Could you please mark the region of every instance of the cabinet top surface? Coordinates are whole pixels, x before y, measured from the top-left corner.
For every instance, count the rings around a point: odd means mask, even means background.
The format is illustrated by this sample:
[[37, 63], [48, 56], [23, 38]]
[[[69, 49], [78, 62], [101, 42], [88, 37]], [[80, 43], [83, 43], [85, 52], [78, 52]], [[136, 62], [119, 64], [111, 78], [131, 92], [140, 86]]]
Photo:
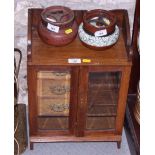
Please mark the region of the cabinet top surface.
[[[28, 64], [35, 65], [127, 65], [131, 63], [128, 60], [127, 50], [125, 44], [127, 41], [125, 32], [130, 31], [125, 29], [128, 28], [124, 26], [124, 18], [126, 21], [124, 10], [113, 10], [113, 11], [117, 17], [117, 24], [119, 27], [120, 31], [120, 35], [118, 40], [116, 44], [112, 47], [108, 49], [101, 51], [96, 51], [88, 48], [83, 45], [82, 44], [78, 36], [69, 44], [65, 46], [61, 47], [55, 47], [47, 44], [42, 41], [39, 36], [37, 30], [38, 24], [40, 20], [40, 14], [42, 10], [43, 9], [29, 9], [28, 16], [29, 16], [28, 21]], [[81, 63], [79, 64], [72, 64], [68, 63], [68, 59], [81, 59]], [[79, 10], [80, 11], [75, 11], [76, 19], [79, 23], [81, 17], [80, 13], [84, 12]], [[82, 60], [84, 59], [88, 59], [90, 61], [83, 62]]]

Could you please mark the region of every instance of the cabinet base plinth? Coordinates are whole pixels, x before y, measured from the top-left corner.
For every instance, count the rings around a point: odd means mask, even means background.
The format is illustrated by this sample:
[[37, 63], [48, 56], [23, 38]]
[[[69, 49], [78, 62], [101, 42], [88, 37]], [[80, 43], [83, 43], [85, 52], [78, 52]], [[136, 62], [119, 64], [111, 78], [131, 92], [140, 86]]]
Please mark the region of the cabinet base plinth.
[[97, 135], [99, 136], [88, 136], [88, 135], [83, 137], [69, 136], [52, 136], [54, 137], [50, 136], [31, 136], [30, 139], [30, 149], [33, 150], [33, 143], [45, 143], [49, 142], [47, 143], [54, 142], [117, 142], [117, 147], [120, 148], [121, 146], [121, 136], [119, 135], [115, 135], [101, 136]]

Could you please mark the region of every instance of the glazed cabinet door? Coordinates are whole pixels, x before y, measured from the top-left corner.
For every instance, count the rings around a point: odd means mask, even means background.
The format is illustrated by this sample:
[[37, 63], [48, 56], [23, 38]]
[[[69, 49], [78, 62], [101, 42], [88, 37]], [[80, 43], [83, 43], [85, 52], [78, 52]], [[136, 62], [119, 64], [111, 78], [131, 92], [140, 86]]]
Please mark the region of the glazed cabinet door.
[[[78, 107], [82, 107], [84, 108], [80, 111], [81, 114], [78, 113], [77, 117], [79, 121], [78, 122], [80, 123], [78, 132], [77, 136], [86, 136], [90, 134], [103, 133], [115, 134], [119, 134], [122, 132], [124, 116], [128, 86], [129, 74], [129, 70], [124, 67], [120, 67], [108, 66], [99, 67], [95, 66], [96, 67], [87, 67], [89, 68], [83, 67], [82, 69], [80, 79], [81, 77], [81, 81], [86, 81], [80, 87], [81, 91], [84, 90], [86, 91], [84, 93], [83, 91], [79, 97]], [[81, 118], [82, 122], [79, 122]], [[81, 111], [82, 111], [84, 112], [82, 114]], [[80, 117], [83, 116], [83, 118]]]
[[[77, 105], [76, 97], [77, 93], [76, 90], [77, 84], [76, 79], [78, 72], [76, 66], [75, 68], [65, 67], [48, 67], [50, 68], [38, 67], [40, 68], [35, 68], [34, 67], [33, 72], [35, 72], [34, 78], [30, 80], [34, 79], [35, 86], [34, 90], [35, 90], [34, 94], [30, 94], [30, 98], [34, 98], [33, 104], [30, 100], [30, 130], [35, 130], [35, 133], [54, 133], [60, 135], [60, 133], [71, 134], [75, 133], [74, 132], [74, 125], [76, 117], [75, 112], [76, 114], [76, 103]], [[35, 123], [35, 128], [33, 123], [31, 122], [34, 121]]]
[[116, 126], [116, 119], [118, 103], [118, 99], [120, 86], [121, 80], [121, 72], [119, 71], [96, 71], [92, 70], [89, 72], [88, 79], [88, 88], [87, 105], [86, 124], [86, 130], [90, 131], [91, 130], [96, 130], [96, 131], [100, 130], [104, 131], [108, 131], [110, 130], [115, 131]]

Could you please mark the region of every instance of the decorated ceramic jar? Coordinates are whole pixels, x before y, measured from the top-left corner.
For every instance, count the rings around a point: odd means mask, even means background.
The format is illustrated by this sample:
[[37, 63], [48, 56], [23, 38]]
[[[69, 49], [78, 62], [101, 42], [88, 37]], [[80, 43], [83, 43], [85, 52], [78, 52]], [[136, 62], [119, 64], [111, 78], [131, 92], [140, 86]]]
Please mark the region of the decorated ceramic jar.
[[91, 10], [86, 12], [83, 17], [83, 23], [80, 24], [78, 32], [79, 34], [80, 39], [84, 45], [90, 48], [98, 50], [102, 50], [110, 47], [114, 45], [117, 41], [119, 37], [119, 28], [116, 24], [116, 18], [111, 12], [99, 9], [94, 9], [96, 10]]

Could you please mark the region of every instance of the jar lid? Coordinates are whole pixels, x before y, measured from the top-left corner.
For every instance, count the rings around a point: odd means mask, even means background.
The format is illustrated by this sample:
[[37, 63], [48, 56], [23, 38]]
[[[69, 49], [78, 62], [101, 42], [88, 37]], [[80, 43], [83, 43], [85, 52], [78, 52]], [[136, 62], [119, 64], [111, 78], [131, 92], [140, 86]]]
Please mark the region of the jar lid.
[[62, 6], [51, 6], [46, 8], [42, 11], [41, 16], [41, 17], [43, 24], [47, 25], [49, 23], [56, 26], [63, 27], [64, 25], [71, 24], [74, 19], [74, 14], [73, 10], [70, 9], [70, 8]]

